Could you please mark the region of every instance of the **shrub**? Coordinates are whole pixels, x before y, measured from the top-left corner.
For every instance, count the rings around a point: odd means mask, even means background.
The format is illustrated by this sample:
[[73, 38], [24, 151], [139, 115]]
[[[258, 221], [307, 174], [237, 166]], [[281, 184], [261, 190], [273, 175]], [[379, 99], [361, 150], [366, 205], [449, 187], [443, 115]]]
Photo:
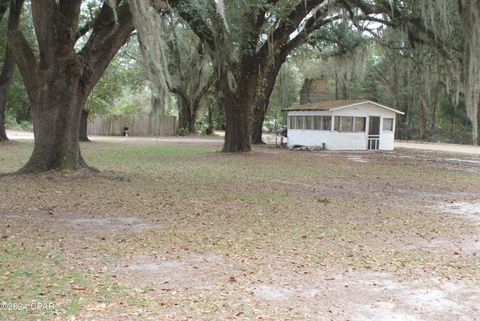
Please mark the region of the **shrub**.
[[26, 120], [22, 121], [18, 124], [18, 127], [20, 127], [20, 129], [25, 130], [32, 130], [33, 128], [32, 123], [29, 121], [24, 121]]
[[5, 116], [5, 124], [7, 128], [14, 128], [18, 126], [16, 119], [14, 115], [7, 112]]
[[189, 134], [189, 130], [186, 128], [178, 128], [177, 131], [177, 135], [180, 136], [185, 136]]

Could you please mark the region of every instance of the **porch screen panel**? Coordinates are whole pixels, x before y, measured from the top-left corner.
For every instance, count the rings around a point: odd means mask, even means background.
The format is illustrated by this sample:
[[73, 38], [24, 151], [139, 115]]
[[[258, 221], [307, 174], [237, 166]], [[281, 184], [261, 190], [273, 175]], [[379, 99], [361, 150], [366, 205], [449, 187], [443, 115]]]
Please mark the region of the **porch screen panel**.
[[365, 132], [366, 126], [366, 117], [355, 117], [354, 123], [355, 121], [355, 126], [354, 131], [357, 132]]
[[313, 116], [305, 116], [304, 121], [304, 128], [308, 130], [314, 129], [313, 128]]
[[339, 116], [335, 116], [334, 119], [334, 130], [336, 131], [340, 131], [340, 129], [341, 117]]
[[313, 129], [317, 130], [321, 130], [322, 128], [322, 118], [324, 117], [320, 116], [313, 116], [314, 118], [314, 125]]
[[289, 116], [289, 129], [296, 129], [296, 117], [294, 116]]
[[383, 121], [383, 131], [393, 131], [393, 118], [384, 118]]
[[295, 116], [296, 118], [296, 129], [304, 129], [304, 116]]
[[322, 130], [326, 130], [330, 131], [331, 129], [331, 121], [332, 117], [330, 116], [323, 116], [322, 119]]
[[346, 132], [352, 132], [353, 130], [353, 117], [349, 116], [343, 116], [341, 122], [341, 131]]

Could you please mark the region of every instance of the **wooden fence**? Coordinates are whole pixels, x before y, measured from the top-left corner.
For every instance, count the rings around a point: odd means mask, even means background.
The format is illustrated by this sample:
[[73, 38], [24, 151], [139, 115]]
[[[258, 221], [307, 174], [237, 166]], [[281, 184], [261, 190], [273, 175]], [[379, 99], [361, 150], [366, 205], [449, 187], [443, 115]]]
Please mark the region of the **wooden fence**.
[[87, 130], [88, 135], [93, 135], [116, 136], [123, 135], [123, 131], [124, 127], [128, 127], [128, 136], [171, 136], [176, 134], [177, 125], [175, 116], [165, 116], [155, 117], [147, 115], [135, 115], [133, 116], [100, 116], [89, 122]]

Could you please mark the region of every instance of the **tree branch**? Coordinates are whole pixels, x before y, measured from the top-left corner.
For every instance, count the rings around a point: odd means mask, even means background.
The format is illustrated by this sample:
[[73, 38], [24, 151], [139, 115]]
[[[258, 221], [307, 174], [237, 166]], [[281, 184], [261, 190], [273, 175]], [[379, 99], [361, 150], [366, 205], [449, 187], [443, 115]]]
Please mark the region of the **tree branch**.
[[37, 1], [32, 1], [31, 6], [33, 22], [36, 33], [36, 36], [40, 54], [40, 62], [48, 65], [49, 64], [54, 61], [54, 53], [56, 46], [56, 41], [58, 34], [58, 32], [55, 27], [58, 22], [58, 10], [56, 2], [53, 0], [35, 0]]
[[189, 101], [188, 96], [183, 90], [178, 87], [174, 86], [169, 86], [169, 89], [172, 93], [182, 97], [185, 101]]
[[121, 6], [117, 7], [117, 20], [116, 22], [113, 10], [106, 2], [103, 6], [93, 24], [92, 33], [87, 43], [82, 49], [79, 54], [85, 62], [84, 73], [87, 78], [89, 84], [86, 89], [88, 93], [93, 89], [91, 84], [95, 84], [101, 76], [111, 60], [128, 39], [134, 29], [133, 20], [127, 1], [123, 1]]
[[[7, 43], [5, 55], [2, 69], [0, 73], [0, 96], [5, 95], [11, 82], [15, 68], [15, 56], [11, 46]], [[9, 33], [17, 30], [20, 22], [20, 18], [24, 0], [10, 0], [10, 7], [8, 21], [7, 32]], [[4, 110], [6, 100], [0, 97], [0, 109]], [[3, 101], [3, 106], [1, 105]]]
[[[60, 0], [59, 5], [59, 11], [63, 16], [68, 25], [68, 30], [76, 33], [76, 28], [77, 30], [79, 20], [81, 3], [83, 1], [73, 0]], [[72, 35], [70, 35], [70, 38], [73, 38]]]
[[192, 30], [208, 47], [210, 51], [214, 52], [216, 48], [216, 43], [214, 33], [200, 14], [198, 10], [189, 10], [189, 8], [193, 4], [188, 1], [184, 0], [179, 0], [170, 2], [171, 6], [175, 8], [179, 14], [189, 25]]
[[9, 34], [9, 43], [15, 55], [16, 59], [16, 63], [24, 81], [25, 85], [30, 101], [35, 102], [39, 86], [38, 67], [36, 59], [33, 51], [29, 45], [22, 32], [18, 29], [13, 31]]
[[0, 22], [1, 22], [9, 5], [9, 0], [0, 0]]

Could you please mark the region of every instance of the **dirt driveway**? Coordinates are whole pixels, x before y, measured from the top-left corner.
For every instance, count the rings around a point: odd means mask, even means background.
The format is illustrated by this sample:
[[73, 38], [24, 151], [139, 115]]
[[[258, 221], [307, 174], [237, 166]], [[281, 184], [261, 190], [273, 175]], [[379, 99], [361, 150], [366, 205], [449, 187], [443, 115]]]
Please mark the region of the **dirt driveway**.
[[[130, 137], [108, 136], [89, 136], [92, 141], [105, 142], [139, 143], [137, 142], [164, 143], [195, 144], [223, 144], [223, 132], [218, 132], [216, 136], [185, 136], [187, 137], [173, 136], [145, 137]], [[480, 146], [475, 146], [455, 144], [425, 143], [423, 142], [395, 141], [395, 147], [409, 149], [456, 153], [465, 154], [480, 155]], [[7, 131], [7, 135], [13, 140], [33, 140], [33, 133], [21, 131]], [[264, 136], [267, 142], [274, 144], [275, 140], [275, 135], [271, 134], [265, 134]]]
[[[101, 142], [126, 143], [159, 143], [190, 144], [223, 144], [223, 137], [215, 136], [187, 136], [183, 137], [179, 136], [169, 136], [147, 137], [139, 137], [133, 136], [129, 137], [115, 136], [88, 136], [92, 141]], [[7, 136], [12, 140], [34, 140], [33, 132], [19, 131], [15, 131], [7, 130]]]
[[418, 142], [400, 141], [395, 141], [395, 148], [402, 148], [419, 150], [423, 150], [443, 152], [457, 153], [464, 154], [480, 155], [480, 146], [453, 144], [429, 143]]

